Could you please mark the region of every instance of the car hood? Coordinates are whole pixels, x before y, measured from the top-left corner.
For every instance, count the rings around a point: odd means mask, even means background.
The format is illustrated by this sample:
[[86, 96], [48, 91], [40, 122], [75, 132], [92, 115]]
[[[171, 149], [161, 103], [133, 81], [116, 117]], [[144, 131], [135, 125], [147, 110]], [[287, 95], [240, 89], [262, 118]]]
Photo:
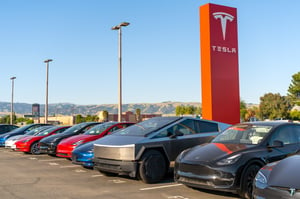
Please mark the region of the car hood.
[[11, 141], [18, 140], [24, 137], [26, 137], [26, 135], [16, 135], [14, 136], [13, 136], [7, 139], [7, 141]]
[[140, 142], [145, 139], [145, 137], [139, 136], [125, 136], [115, 135], [111, 134], [113, 135], [108, 135], [102, 138], [95, 141], [95, 145], [111, 145], [115, 146], [124, 145], [136, 144], [136, 143]]
[[252, 146], [248, 145], [242, 144], [233, 144], [213, 143], [206, 143], [208, 144], [199, 145], [187, 150], [186, 151], [182, 160], [184, 161], [193, 162], [212, 162], [230, 155], [231, 154], [243, 151], [248, 148]]
[[94, 145], [94, 141], [90, 142], [88, 142], [78, 146], [71, 152], [75, 154], [82, 153], [87, 153], [93, 151]]
[[44, 138], [39, 142], [47, 143], [50, 143], [58, 141], [68, 137], [72, 136], [72, 134], [54, 134], [56, 135], [51, 135]]
[[82, 134], [80, 135], [72, 136], [61, 141], [60, 144], [71, 144], [77, 142], [81, 140], [85, 140], [92, 137], [94, 135], [86, 135]]
[[271, 169], [271, 171], [268, 177], [268, 185], [270, 186], [283, 187], [291, 188], [300, 189], [300, 174], [299, 170], [300, 164], [300, 155], [296, 155], [289, 157], [280, 161], [279, 161], [270, 168], [267, 169]]

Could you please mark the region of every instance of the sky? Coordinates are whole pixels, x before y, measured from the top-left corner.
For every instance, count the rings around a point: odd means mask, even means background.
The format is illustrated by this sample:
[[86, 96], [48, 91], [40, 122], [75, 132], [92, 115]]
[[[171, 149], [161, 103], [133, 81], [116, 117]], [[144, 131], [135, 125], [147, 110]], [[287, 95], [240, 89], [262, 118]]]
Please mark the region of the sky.
[[12, 84], [11, 77], [17, 77], [14, 81], [14, 102], [45, 104], [46, 94], [46, 65], [43, 60], [50, 59], [54, 60], [49, 63], [48, 103], [72, 103], [80, 105], [103, 104], [118, 104], [118, 32], [110, 28], [125, 21], [131, 24], [122, 28], [122, 103], [157, 103], [166, 101], [189, 102], [201, 102], [200, 46], [199, 7], [207, 3], [213, 3], [237, 8], [238, 26], [240, 99], [248, 103], [260, 103], [259, 98], [268, 92], [286, 95], [293, 74], [300, 72], [300, 26], [299, 17], [300, 1], [296, 0], [155, 0], [148, 1], [132, 0], [0, 0], [0, 102], [11, 102], [12, 96]]

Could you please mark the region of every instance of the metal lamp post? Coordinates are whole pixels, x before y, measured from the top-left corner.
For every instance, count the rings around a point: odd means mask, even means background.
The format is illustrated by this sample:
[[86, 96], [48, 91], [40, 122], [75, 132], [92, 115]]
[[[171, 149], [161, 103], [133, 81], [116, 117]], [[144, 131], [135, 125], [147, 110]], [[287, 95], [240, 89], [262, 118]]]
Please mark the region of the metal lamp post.
[[118, 58], [119, 70], [119, 95], [118, 112], [118, 121], [121, 122], [122, 120], [122, 34], [121, 27], [124, 26], [124, 27], [129, 25], [131, 23], [125, 22], [123, 22], [118, 25], [111, 28], [113, 30], [118, 30], [119, 40], [118, 46], [119, 48]]
[[43, 62], [46, 63], [46, 95], [45, 110], [45, 121], [43, 122], [48, 123], [48, 78], [49, 66], [49, 62], [53, 61], [52, 59], [48, 59]]
[[14, 114], [13, 104], [14, 90], [14, 81], [16, 78], [17, 77], [12, 77], [10, 78], [12, 82], [11, 97], [11, 110], [10, 123], [12, 126], [13, 122], [13, 114], [14, 116], [13, 112]]

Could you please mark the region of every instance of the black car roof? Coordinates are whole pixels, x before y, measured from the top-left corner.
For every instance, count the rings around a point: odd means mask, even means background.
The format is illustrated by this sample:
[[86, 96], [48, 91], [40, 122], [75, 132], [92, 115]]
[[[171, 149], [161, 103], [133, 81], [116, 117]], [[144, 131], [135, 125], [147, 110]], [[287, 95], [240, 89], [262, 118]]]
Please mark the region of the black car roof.
[[251, 122], [239, 123], [241, 124], [245, 124], [260, 125], [266, 125], [275, 127], [278, 126], [286, 124], [295, 124], [295, 125], [298, 123], [294, 123], [286, 121], [282, 121], [278, 120], [280, 121], [263, 121]]

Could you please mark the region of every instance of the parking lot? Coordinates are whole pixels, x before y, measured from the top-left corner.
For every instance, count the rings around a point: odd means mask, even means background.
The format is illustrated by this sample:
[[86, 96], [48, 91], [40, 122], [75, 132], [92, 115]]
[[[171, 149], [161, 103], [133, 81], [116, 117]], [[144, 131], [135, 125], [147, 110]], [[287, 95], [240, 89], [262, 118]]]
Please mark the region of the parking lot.
[[141, 198], [146, 199], [159, 198], [190, 199], [203, 198], [207, 199], [230, 198], [238, 198], [237, 195], [223, 193], [192, 189], [180, 184], [174, 182], [171, 174], [166, 180], [161, 183], [151, 184], [145, 184], [142, 182], [134, 179], [123, 177], [110, 177], [104, 176], [97, 171], [86, 169], [78, 165], [72, 164], [68, 159], [53, 157], [46, 155], [31, 155], [0, 148], [0, 177], [1, 175], [0, 186], [1, 198], [8, 199], [34, 199], [49, 198], [62, 199], [101, 198], [108, 199], [113, 198], [117, 199], [128, 198]]

